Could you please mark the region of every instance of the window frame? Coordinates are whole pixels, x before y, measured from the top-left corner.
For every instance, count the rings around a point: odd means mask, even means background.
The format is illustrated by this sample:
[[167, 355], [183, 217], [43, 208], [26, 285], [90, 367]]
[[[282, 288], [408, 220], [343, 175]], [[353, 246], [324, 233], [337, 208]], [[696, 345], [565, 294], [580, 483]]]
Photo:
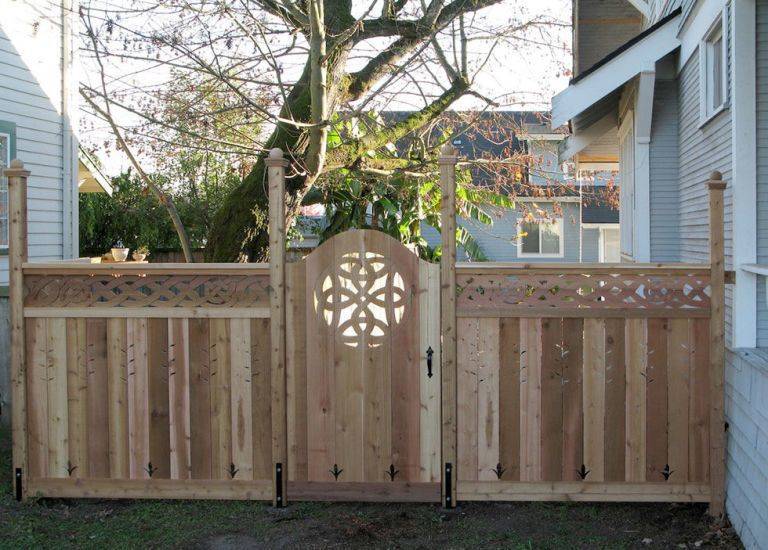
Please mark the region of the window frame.
[[[554, 217], [550, 218], [538, 217], [531, 220], [521, 219], [518, 223], [518, 234], [519, 236], [517, 246], [518, 247], [517, 254], [518, 258], [563, 258], [565, 254], [564, 225], [563, 217]], [[524, 236], [522, 236], [522, 226], [526, 223], [534, 223], [539, 224], [546, 223], [552, 225], [557, 225], [558, 231], [558, 243], [559, 253], [541, 253], [542, 244], [541, 242], [542, 236], [541, 230], [539, 233], [539, 252], [534, 253], [528, 252], [523, 252], [523, 244]]]
[[[699, 44], [699, 80], [700, 102], [700, 127], [704, 125], [729, 107], [728, 86], [728, 69], [729, 65], [728, 52], [728, 26], [727, 7], [714, 20], [702, 38]], [[721, 66], [720, 71], [720, 87], [721, 101], [715, 106], [714, 101], [715, 76], [712, 70], [713, 60], [713, 53], [718, 39], [720, 39]]]
[[[2, 165], [9, 167], [11, 162], [16, 156], [16, 124], [8, 121], [0, 120], [0, 136], [6, 137], [8, 140], [7, 159], [3, 159]], [[0, 244], [0, 256], [6, 256], [8, 253], [8, 244]], [[0, 180], [4, 180], [6, 178], [0, 173]], [[6, 194], [7, 192], [7, 180], [6, 183]]]

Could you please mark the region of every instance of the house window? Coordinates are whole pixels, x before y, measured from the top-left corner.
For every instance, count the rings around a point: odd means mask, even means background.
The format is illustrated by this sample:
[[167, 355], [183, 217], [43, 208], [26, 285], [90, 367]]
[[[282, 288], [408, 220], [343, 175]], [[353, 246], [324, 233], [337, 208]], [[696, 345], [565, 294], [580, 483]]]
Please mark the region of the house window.
[[519, 251], [519, 257], [562, 257], [564, 252], [563, 233], [563, 222], [562, 218], [549, 220], [545, 219], [521, 222], [520, 226]]
[[0, 122], [0, 251], [5, 251], [8, 247], [8, 185], [7, 178], [2, 175], [2, 170], [10, 165], [10, 161], [14, 153], [15, 129], [12, 124]]
[[727, 92], [727, 50], [724, 35], [723, 17], [721, 15], [712, 26], [706, 35], [700, 46], [700, 71], [701, 93], [701, 117], [703, 123], [721, 111], [726, 106]]

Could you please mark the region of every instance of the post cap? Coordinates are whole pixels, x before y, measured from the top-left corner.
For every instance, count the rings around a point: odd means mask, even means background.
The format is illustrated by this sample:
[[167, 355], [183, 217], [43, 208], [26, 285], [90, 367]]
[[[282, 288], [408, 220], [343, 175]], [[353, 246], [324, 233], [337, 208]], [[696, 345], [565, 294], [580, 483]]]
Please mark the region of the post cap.
[[3, 174], [7, 177], [27, 177], [30, 175], [30, 171], [24, 169], [24, 163], [19, 159], [13, 159], [10, 163], [10, 167], [3, 170]]
[[284, 158], [284, 154], [281, 148], [272, 148], [264, 162], [270, 167], [283, 167], [287, 165], [287, 161]]
[[707, 183], [709, 190], [724, 190], [726, 187], [726, 183], [722, 179], [722, 173], [718, 171], [713, 171], [710, 176], [710, 180]]
[[438, 159], [438, 164], [456, 164], [458, 160], [458, 152], [449, 142], [443, 145], [440, 151], [440, 155]]

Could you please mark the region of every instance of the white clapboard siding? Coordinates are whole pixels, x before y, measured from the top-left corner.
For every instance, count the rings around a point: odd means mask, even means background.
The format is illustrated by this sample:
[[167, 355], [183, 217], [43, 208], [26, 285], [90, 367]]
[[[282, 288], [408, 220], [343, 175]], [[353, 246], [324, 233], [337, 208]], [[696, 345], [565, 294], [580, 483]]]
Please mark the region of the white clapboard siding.
[[[0, 0], [0, 14], [5, 14], [0, 31], [0, 121], [16, 124], [16, 157], [22, 160], [31, 174], [28, 184], [29, 255], [31, 260], [51, 260], [71, 257], [76, 253], [77, 172], [73, 141], [69, 128], [76, 126], [75, 109], [72, 100], [73, 89], [64, 87], [72, 70], [64, 61], [72, 54], [65, 55], [64, 47], [72, 48], [73, 36], [63, 39], [65, 16], [70, 18], [70, 23], [77, 23], [77, 14], [71, 10], [71, 0]], [[7, 258], [0, 256], [0, 286], [8, 285]], [[69, 124], [65, 123], [65, 115], [69, 115]], [[70, 112], [63, 113], [67, 103]]]

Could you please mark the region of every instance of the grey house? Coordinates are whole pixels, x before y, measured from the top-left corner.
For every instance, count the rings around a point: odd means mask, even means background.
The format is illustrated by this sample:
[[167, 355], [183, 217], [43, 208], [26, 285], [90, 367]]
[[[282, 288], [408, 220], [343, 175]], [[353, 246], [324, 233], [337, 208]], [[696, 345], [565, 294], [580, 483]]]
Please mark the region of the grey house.
[[716, 169], [728, 183], [725, 196], [726, 262], [736, 272], [736, 283], [726, 289], [726, 411], [728, 426], [726, 509], [747, 548], [768, 548], [768, 308], [765, 291], [768, 272], [768, 65], [768, 0], [574, 0], [574, 79], [552, 102], [552, 124], [569, 124], [572, 134], [561, 145], [559, 160], [597, 169], [600, 165], [617, 169], [621, 178], [620, 243], [623, 262], [708, 262], [708, 208], [704, 183]]
[[[479, 244], [489, 261], [536, 262], [605, 262], [618, 261], [618, 210], [604, 200], [604, 188], [610, 179], [614, 184], [616, 179], [609, 174], [612, 167], [600, 166], [597, 177], [591, 167], [584, 167], [575, 176], [564, 173], [557, 155], [566, 133], [552, 130], [548, 122], [550, 113], [507, 111], [476, 114], [483, 131], [460, 132], [452, 141], [461, 158], [467, 160], [511, 158], [518, 154], [525, 158], [521, 185], [503, 181], [501, 190], [516, 188], [516, 208], [492, 210], [493, 224], [489, 226], [472, 220], [459, 220]], [[471, 170], [474, 185], [494, 186], [500, 176], [487, 173], [478, 167]], [[441, 243], [439, 233], [426, 227], [424, 233], [431, 246]], [[460, 248], [459, 260], [469, 259]], [[384, 113], [388, 117], [397, 118], [401, 113]], [[581, 176], [587, 173], [593, 174], [588, 178]]]

